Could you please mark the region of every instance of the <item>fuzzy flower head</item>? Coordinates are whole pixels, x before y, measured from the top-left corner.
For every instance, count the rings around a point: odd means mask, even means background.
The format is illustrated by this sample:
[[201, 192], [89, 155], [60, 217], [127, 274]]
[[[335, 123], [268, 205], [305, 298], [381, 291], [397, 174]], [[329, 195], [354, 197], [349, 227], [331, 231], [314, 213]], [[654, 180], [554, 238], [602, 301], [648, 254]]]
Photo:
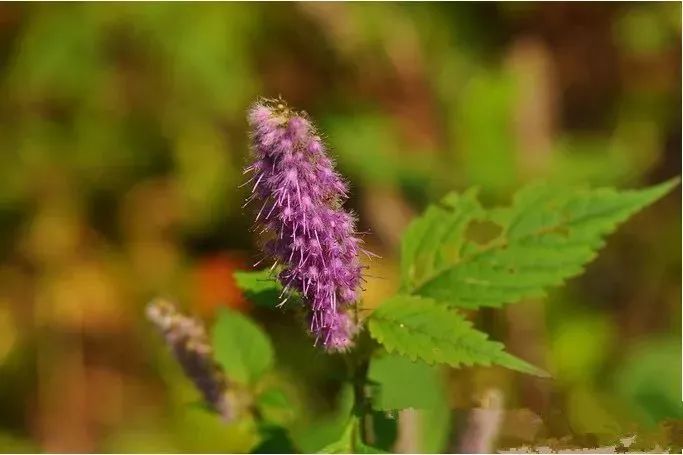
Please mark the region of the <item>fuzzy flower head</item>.
[[181, 314], [173, 303], [162, 299], [158, 299], [151, 302], [146, 309], [147, 318], [154, 324], [163, 335], [167, 344], [172, 350], [185, 373], [192, 381], [202, 394], [207, 404], [222, 416], [223, 420], [227, 422], [234, 420], [238, 412], [237, 400], [224, 373], [213, 357], [213, 352], [204, 326], [197, 320]]
[[278, 277], [284, 287], [283, 296], [289, 290], [299, 291], [307, 307], [311, 335], [329, 351], [343, 351], [350, 347], [357, 329], [354, 310], [362, 277], [358, 255], [361, 241], [356, 234], [354, 217], [341, 207], [347, 196], [348, 186], [337, 173], [321, 139], [306, 116], [291, 110], [281, 101], [255, 103], [248, 115], [251, 132], [253, 161], [245, 171], [253, 174], [249, 182], [253, 192], [246, 202], [259, 201], [256, 222], [269, 237], [262, 248], [266, 255], [283, 268]]

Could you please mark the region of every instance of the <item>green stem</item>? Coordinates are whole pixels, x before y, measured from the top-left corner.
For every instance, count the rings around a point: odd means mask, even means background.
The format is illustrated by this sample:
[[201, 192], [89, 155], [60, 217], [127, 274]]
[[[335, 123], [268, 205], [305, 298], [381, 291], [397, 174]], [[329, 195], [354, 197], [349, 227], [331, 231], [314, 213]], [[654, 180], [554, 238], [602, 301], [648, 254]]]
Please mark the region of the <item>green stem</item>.
[[373, 342], [365, 331], [359, 335], [356, 348], [350, 356], [349, 362], [351, 370], [350, 375], [352, 382], [354, 397], [353, 415], [358, 419], [360, 440], [366, 444], [370, 441], [367, 441], [366, 420], [371, 411], [371, 404], [368, 397], [367, 390], [367, 378], [370, 360], [373, 348]]
[[366, 386], [369, 363], [369, 359], [363, 359], [356, 363], [354, 370], [353, 377], [354, 403], [354, 410], [358, 416], [362, 416], [367, 410], [369, 404], [367, 399], [365, 386]]

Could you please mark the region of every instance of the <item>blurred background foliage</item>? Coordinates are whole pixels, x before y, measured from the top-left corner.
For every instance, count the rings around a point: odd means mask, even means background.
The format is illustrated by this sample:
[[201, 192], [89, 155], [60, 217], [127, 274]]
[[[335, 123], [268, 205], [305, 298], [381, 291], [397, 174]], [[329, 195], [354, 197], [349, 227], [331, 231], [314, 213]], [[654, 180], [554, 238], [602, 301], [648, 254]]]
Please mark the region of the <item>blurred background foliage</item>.
[[[191, 406], [198, 396], [143, 317], [143, 305], [155, 295], [168, 295], [210, 322], [223, 304], [249, 313], [273, 336], [279, 368], [270, 380], [283, 389], [292, 411], [281, 416], [300, 448], [317, 450], [338, 435], [351, 402], [340, 360], [313, 350], [296, 317], [252, 307], [238, 291], [231, 273], [249, 268], [257, 254], [248, 211], [240, 209], [247, 188], [238, 189], [248, 151], [245, 111], [258, 96], [281, 96], [317, 120], [353, 190], [350, 206], [357, 212], [370, 249], [384, 257], [372, 263], [364, 305], [372, 306], [396, 289], [397, 246], [405, 224], [429, 202], [450, 190], [479, 185], [487, 202], [500, 203], [525, 182], [542, 179], [580, 184], [640, 187], [681, 173], [681, 6], [677, 3], [446, 3], [14, 4], [0, 4], [0, 404], [0, 451], [247, 451], [257, 442], [249, 422], [229, 426]], [[480, 311], [475, 320], [517, 355], [553, 372], [554, 380], [529, 378], [495, 368], [423, 373], [429, 384], [443, 379], [442, 409], [398, 417], [398, 450], [442, 451], [470, 408], [492, 389], [502, 391], [506, 408], [500, 430], [499, 447], [568, 439], [588, 444], [636, 432], [646, 441], [681, 444], [681, 203], [679, 190], [620, 228], [584, 276], [551, 293], [546, 301], [527, 301], [500, 311]]]

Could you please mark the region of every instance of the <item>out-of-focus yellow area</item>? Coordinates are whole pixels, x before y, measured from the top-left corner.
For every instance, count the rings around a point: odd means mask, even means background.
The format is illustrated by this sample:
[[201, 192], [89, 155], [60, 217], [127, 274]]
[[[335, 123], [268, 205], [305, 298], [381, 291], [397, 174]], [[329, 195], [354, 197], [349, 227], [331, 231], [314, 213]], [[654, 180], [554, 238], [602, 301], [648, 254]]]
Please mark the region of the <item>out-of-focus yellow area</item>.
[[[281, 96], [316, 120], [353, 191], [349, 206], [356, 212], [369, 249], [383, 257], [371, 261], [363, 306], [372, 307], [396, 290], [399, 237], [411, 218], [447, 191], [477, 185], [488, 203], [504, 203], [524, 183], [539, 179], [580, 184], [641, 187], [681, 173], [681, 5], [655, 2], [619, 4], [587, 3], [442, 3], [204, 3], [0, 4], [0, 452], [45, 451], [55, 452], [248, 451], [256, 441], [250, 422], [228, 425], [191, 405], [199, 398], [144, 317], [144, 304], [157, 295], [178, 299], [187, 310], [210, 321], [224, 304], [252, 314], [275, 339], [279, 380], [293, 401], [295, 435], [339, 403], [340, 374], [335, 361], [313, 351], [294, 314], [253, 309], [236, 288], [231, 272], [250, 268], [257, 258], [257, 240], [250, 228], [252, 213], [240, 207], [249, 188], [238, 188], [248, 153], [245, 111], [259, 96]], [[601, 435], [648, 434], [661, 443], [681, 441], [681, 189], [620, 227], [585, 274], [544, 298], [478, 314], [475, 321], [516, 355], [551, 371], [553, 380], [540, 380], [490, 367], [449, 372], [451, 406], [463, 411], [477, 404], [491, 387], [503, 392], [506, 409], [499, 444], [509, 446], [574, 436], [589, 444], [602, 442]]]

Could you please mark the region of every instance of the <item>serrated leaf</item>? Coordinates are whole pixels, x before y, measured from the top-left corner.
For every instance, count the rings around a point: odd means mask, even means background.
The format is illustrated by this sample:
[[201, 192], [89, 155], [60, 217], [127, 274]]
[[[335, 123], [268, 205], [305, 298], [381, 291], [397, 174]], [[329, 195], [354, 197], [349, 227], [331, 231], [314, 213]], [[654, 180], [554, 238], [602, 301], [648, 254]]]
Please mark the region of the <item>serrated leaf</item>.
[[247, 299], [260, 306], [269, 307], [275, 307], [279, 301], [279, 295], [282, 290], [280, 283], [274, 278], [269, 270], [263, 270], [254, 272], [240, 271], [236, 271], [233, 275], [237, 285], [244, 294]]
[[[473, 308], [484, 306], [496, 307], [528, 297], [542, 296], [548, 288], [559, 284], [583, 271], [583, 267], [595, 257], [597, 250], [604, 245], [604, 237], [634, 213], [663, 196], [679, 183], [677, 179], [647, 189], [618, 192], [612, 189], [580, 190], [555, 187], [541, 184], [525, 188], [516, 194], [512, 207], [488, 211], [485, 218], [499, 224], [502, 230], [499, 236], [483, 246], [465, 240], [465, 228], [459, 225], [449, 230], [450, 238], [438, 228], [464, 216], [469, 221], [482, 216], [471, 191], [459, 198], [449, 195], [450, 207], [445, 201], [440, 209], [431, 208], [408, 228], [402, 254], [404, 292], [415, 294], [446, 302], [458, 307]], [[458, 252], [438, 259], [434, 252], [438, 248], [447, 250], [457, 244]], [[419, 238], [431, 237], [429, 242], [416, 243]], [[433, 238], [444, 239], [435, 247]], [[410, 262], [416, 264], [411, 270]]]
[[320, 450], [318, 453], [329, 454], [370, 454], [387, 453], [377, 448], [369, 446], [362, 442], [360, 435], [359, 423], [357, 418], [353, 417], [347, 425], [339, 440], [332, 443]]
[[383, 345], [390, 352], [395, 352], [414, 360], [420, 359], [428, 363], [444, 363], [454, 367], [478, 365], [488, 366], [494, 364], [522, 372], [540, 376], [548, 376], [547, 373], [505, 352], [502, 344], [487, 339], [487, 335], [473, 328], [471, 323], [453, 310], [432, 300], [416, 296], [397, 295], [382, 303], [368, 318], [368, 325], [371, 336]]
[[226, 309], [221, 309], [212, 331], [212, 342], [216, 359], [225, 370], [228, 377], [238, 382], [245, 383], [252, 383], [273, 365], [273, 349], [269, 339], [262, 329], [248, 318], [240, 313]]
[[402, 237], [401, 250], [401, 264], [402, 284], [405, 290], [413, 289], [417, 284], [425, 281], [432, 274], [437, 272], [439, 268], [450, 263], [456, 262], [461, 258], [465, 230], [471, 221], [482, 216], [484, 212], [476, 198], [477, 189], [471, 189], [462, 195], [452, 193], [443, 198], [440, 204], [429, 207], [423, 215], [412, 222]]
[[421, 361], [413, 361], [404, 356], [388, 354], [380, 357], [372, 358], [367, 375], [372, 387], [372, 409], [383, 411], [390, 411], [410, 408], [419, 409], [428, 409], [435, 408], [443, 401], [442, 384], [439, 368]]

